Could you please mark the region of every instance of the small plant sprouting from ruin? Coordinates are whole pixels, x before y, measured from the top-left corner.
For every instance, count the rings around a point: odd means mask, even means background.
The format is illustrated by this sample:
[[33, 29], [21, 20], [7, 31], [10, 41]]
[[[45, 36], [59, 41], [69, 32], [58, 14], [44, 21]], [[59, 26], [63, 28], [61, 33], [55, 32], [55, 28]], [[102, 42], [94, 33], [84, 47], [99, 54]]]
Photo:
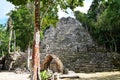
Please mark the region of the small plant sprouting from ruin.
[[40, 71], [41, 80], [48, 80], [52, 75], [51, 74], [47, 74], [49, 73], [45, 70], [41, 72]]

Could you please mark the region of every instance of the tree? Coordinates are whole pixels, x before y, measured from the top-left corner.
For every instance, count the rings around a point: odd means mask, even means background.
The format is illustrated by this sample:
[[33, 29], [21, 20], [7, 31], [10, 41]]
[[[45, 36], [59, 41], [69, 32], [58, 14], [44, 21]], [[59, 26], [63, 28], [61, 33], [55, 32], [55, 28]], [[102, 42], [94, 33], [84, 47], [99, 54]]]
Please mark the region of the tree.
[[[42, 25], [43, 23], [43, 19], [45, 23], [45, 20], [47, 19], [44, 18], [47, 14], [48, 11], [52, 11], [54, 12], [57, 8], [58, 4], [59, 5], [65, 9], [65, 8], [70, 7], [72, 9], [73, 9], [77, 6], [82, 5], [82, 1], [84, 0], [64, 0], [66, 1], [62, 0], [56, 0], [58, 1], [54, 0], [48, 0], [50, 1], [46, 0], [34, 0], [35, 2], [35, 20], [34, 35], [33, 50], [33, 80], [38, 80], [40, 79], [39, 75], [40, 61], [39, 51], [40, 52], [39, 50], [40, 46], [39, 47], [40, 43], [40, 20]], [[22, 0], [23, 1], [19, 0], [6, 0], [9, 1], [16, 5], [25, 5], [27, 2], [28, 1]], [[42, 16], [40, 16], [40, 10], [39, 12], [40, 8], [42, 12], [42, 8], [45, 12], [42, 13], [41, 11]], [[52, 10], [49, 9], [51, 8]], [[31, 0], [27, 0], [29, 1]]]
[[120, 36], [119, 38], [120, 26], [119, 28], [120, 24], [120, 17], [119, 10], [118, 10], [120, 7], [120, 1], [118, 0], [94, 0], [89, 10], [88, 9], [87, 19], [88, 17], [87, 21], [88, 27], [89, 25], [89, 30], [93, 37], [99, 45], [103, 45], [108, 49], [106, 50], [113, 51], [120, 51], [120, 44], [119, 46], [120, 42]]
[[33, 19], [34, 17], [33, 16], [33, 12], [29, 12], [31, 11], [25, 7], [27, 6], [20, 6], [18, 9], [17, 7], [15, 11], [11, 11], [11, 15], [10, 16], [12, 19], [13, 25], [12, 23], [13, 27], [14, 32], [15, 30], [16, 38], [16, 46], [19, 46], [21, 50], [21, 51], [25, 51], [28, 47], [30, 45], [31, 45], [33, 39], [34, 38], [30, 36], [33, 36], [34, 23]]
[[33, 79], [31, 80], [41, 80], [41, 78], [39, 74], [40, 72], [40, 54], [39, 56], [40, 50], [39, 51], [40, 47], [39, 44], [40, 46], [40, 1], [39, 0], [35, 0], [35, 22], [34, 35], [33, 49], [33, 58], [32, 56], [33, 62]]
[[0, 24], [0, 57], [3, 56], [7, 55], [8, 53], [8, 41], [9, 37], [8, 39], [8, 33], [6, 29], [5, 30], [5, 26]]
[[8, 50], [9, 55], [11, 51], [11, 43], [13, 31], [13, 25], [11, 17], [10, 19], [9, 17], [8, 22], [9, 33], [9, 37]]
[[77, 20], [78, 20], [82, 23], [83, 27], [85, 27], [86, 30], [87, 28], [87, 14], [83, 13], [79, 11], [75, 11], [75, 15]]
[[101, 38], [102, 42], [104, 42], [104, 43], [109, 50], [111, 51], [115, 51], [115, 52], [119, 51], [119, 47], [120, 47], [119, 42], [120, 38], [119, 35], [120, 27], [119, 28], [120, 24], [119, 20], [120, 22], [119, 10], [116, 10], [120, 8], [120, 1], [118, 0], [108, 0], [107, 3], [108, 4], [106, 8], [102, 14], [98, 17], [98, 22], [97, 20], [96, 26], [99, 26], [96, 28], [100, 30], [98, 31], [101, 31], [103, 33], [102, 37], [104, 38]]

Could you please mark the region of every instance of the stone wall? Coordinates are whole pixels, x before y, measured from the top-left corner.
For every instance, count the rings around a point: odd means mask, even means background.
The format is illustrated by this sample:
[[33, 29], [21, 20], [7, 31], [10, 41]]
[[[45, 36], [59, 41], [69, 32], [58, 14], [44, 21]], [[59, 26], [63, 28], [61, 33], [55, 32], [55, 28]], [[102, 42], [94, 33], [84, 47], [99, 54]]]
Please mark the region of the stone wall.
[[14, 70], [18, 68], [25, 69], [27, 68], [27, 53], [21, 52], [11, 52], [10, 54], [5, 57], [4, 69], [2, 70], [10, 70], [8, 71], [13, 70]]
[[67, 18], [62, 18], [57, 24], [56, 28], [52, 27], [51, 27], [45, 31], [44, 38], [42, 42], [41, 41], [42, 46], [41, 49], [43, 54], [42, 55], [42, 56], [46, 54], [44, 53], [54, 54], [58, 56], [62, 61], [64, 65], [64, 67], [77, 72], [90, 72], [103, 71], [107, 71], [112, 70], [114, 66], [112, 65], [111, 60], [111, 53], [109, 53], [105, 52], [103, 48], [99, 48], [95, 45], [93, 40], [89, 33], [82, 25], [82, 24], [75, 19], [69, 17]]

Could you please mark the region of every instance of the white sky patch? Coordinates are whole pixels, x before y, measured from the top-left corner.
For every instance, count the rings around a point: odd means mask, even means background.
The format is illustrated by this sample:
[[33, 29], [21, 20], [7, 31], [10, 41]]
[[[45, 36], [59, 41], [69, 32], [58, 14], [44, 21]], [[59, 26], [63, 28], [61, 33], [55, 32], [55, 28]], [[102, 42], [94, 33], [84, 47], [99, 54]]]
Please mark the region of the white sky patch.
[[83, 7], [79, 7], [75, 8], [75, 11], [79, 11], [85, 13], [87, 13], [88, 9], [89, 9], [91, 4], [93, 0], [86, 0], [82, 3], [84, 3], [84, 6]]
[[58, 8], [58, 14], [57, 12], [58, 16], [59, 19], [63, 17], [67, 17], [67, 13], [66, 13], [62, 10], [61, 9], [59, 5]]
[[68, 17], [71, 16], [69, 17], [75, 18], [73, 11], [69, 8], [68, 7], [66, 11], [68, 12]]
[[[15, 6], [14, 5], [10, 3], [5, 0], [0, 0], [0, 24], [3, 24], [3, 21], [5, 24], [6, 20], [7, 22], [8, 16], [5, 15], [11, 11], [9, 10], [13, 10]], [[62, 10], [59, 8], [58, 7], [59, 11], [58, 13], [59, 19], [63, 17], [70, 17], [75, 18], [74, 14], [72, 10], [68, 8], [66, 11], [68, 12], [66, 13]], [[80, 11], [84, 13], [88, 13], [87, 12], [93, 0], [85, 0], [84, 2], [84, 6], [82, 7], [78, 7], [74, 10], [76, 11]]]
[[[62, 9], [61, 11], [60, 6], [58, 6], [59, 11], [58, 9], [58, 15], [59, 19], [63, 17], [70, 17], [75, 18], [73, 11], [69, 8], [66, 9], [67, 13], [65, 13]], [[85, 6], [81, 7], [80, 6], [74, 9], [74, 11], [79, 11], [85, 13], [87, 13], [88, 9], [89, 9], [91, 4], [93, 0], [86, 0], [82, 3], [84, 3], [84, 5]]]
[[[66, 9], [66, 12], [62, 10], [61, 8], [58, 6], [58, 8], [59, 10], [58, 10], [58, 18], [60, 19], [60, 18], [62, 18], [62, 17], [72, 17], [72, 18], [75, 18], [73, 11], [69, 8]], [[67, 12], [67, 13], [66, 13]]]
[[4, 22], [6, 22], [1, 20], [5, 20], [9, 17], [7, 16], [5, 15], [11, 11], [9, 10], [13, 10], [14, 9], [14, 5], [13, 5], [5, 0], [0, 0], [0, 23]]

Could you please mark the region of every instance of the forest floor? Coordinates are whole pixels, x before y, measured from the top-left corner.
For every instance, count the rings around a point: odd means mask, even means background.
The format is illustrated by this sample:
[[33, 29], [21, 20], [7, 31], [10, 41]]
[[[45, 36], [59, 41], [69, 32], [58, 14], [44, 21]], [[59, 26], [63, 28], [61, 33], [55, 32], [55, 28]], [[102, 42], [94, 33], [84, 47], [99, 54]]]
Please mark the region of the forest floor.
[[[120, 80], [120, 72], [116, 71], [117, 72], [104, 72], [90, 73], [75, 73], [81, 78], [77, 79], [68, 79], [70, 78], [62, 79], [59, 80]], [[0, 80], [31, 80], [27, 77], [29, 77], [29, 74], [25, 73], [19, 74], [13, 73], [15, 72], [7, 72], [3, 71], [5, 72], [0, 72]]]

